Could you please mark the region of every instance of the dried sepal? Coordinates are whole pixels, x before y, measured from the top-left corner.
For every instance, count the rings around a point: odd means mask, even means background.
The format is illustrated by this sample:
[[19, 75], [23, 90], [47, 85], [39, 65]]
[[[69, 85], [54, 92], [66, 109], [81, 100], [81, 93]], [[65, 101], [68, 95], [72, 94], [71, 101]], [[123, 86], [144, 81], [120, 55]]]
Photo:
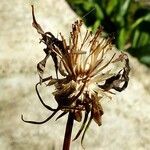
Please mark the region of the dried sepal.
[[55, 84], [55, 87], [58, 89], [54, 92], [53, 93], [53, 94], [59, 106], [69, 106], [73, 103], [72, 102], [69, 97], [76, 89], [76, 84], [72, 81], [66, 84], [58, 84], [60, 83]]
[[82, 118], [82, 111], [80, 110], [75, 110], [73, 114], [74, 114], [74, 119], [79, 122], [81, 122]]
[[84, 119], [82, 125], [76, 135], [74, 139], [72, 140], [76, 140], [80, 135], [84, 129], [87, 121], [88, 120], [88, 116], [90, 111], [87, 111], [86, 109]]
[[97, 94], [93, 95], [92, 96], [92, 108], [91, 113], [94, 121], [100, 126], [102, 124], [101, 121], [101, 117], [103, 114], [104, 113], [101, 105], [99, 101], [99, 99], [97, 95]]

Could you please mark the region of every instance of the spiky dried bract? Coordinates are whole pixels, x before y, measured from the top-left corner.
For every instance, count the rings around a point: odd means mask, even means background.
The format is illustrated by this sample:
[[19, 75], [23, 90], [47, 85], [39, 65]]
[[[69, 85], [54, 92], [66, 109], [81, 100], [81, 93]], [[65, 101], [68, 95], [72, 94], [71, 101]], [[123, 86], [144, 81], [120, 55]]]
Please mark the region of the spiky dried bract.
[[[38, 92], [37, 92], [41, 102], [48, 109], [53, 111], [52, 115], [48, 119], [55, 115], [58, 111], [62, 111], [62, 114], [57, 117], [57, 120], [69, 112], [72, 112], [74, 115], [74, 120], [81, 122], [83, 113], [84, 113], [84, 117], [82, 125], [74, 139], [77, 139], [83, 130], [82, 140], [92, 120], [94, 120], [100, 127], [101, 123], [101, 118], [104, 113], [101, 104], [101, 100], [106, 97], [111, 98], [111, 94], [114, 94], [114, 90], [118, 91], [120, 92], [126, 88], [129, 80], [128, 76], [130, 71], [129, 62], [127, 55], [121, 52], [117, 51], [115, 47], [111, 43], [111, 39], [109, 38], [106, 39], [102, 37], [103, 28], [98, 28], [97, 32], [94, 34], [88, 31], [83, 32], [82, 21], [77, 21], [72, 25], [72, 29], [68, 42], [60, 33], [60, 39], [56, 38], [53, 34], [49, 32], [45, 32], [37, 22], [34, 15], [34, 10], [32, 5], [33, 26], [42, 37], [41, 43], [42, 42], [47, 46], [44, 50], [46, 55], [42, 61], [38, 63], [37, 68], [40, 78], [40, 82], [37, 84], [48, 81], [47, 86], [54, 86], [56, 90], [52, 93], [58, 105], [57, 109], [52, 109], [49, 105], [49, 107], [43, 102]], [[43, 80], [43, 76], [46, 65], [47, 60], [50, 55], [53, 59], [56, 72], [56, 77], [51, 76]]]

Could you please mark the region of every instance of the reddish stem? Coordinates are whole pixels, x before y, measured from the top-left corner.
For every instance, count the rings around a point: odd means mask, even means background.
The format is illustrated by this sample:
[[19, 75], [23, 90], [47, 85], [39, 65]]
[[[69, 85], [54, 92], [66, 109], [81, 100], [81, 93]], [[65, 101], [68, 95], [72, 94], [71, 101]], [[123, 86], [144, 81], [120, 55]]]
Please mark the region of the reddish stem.
[[73, 125], [74, 119], [73, 114], [70, 112], [68, 116], [68, 120], [67, 121], [65, 133], [63, 145], [63, 150], [69, 150], [70, 149], [71, 137]]

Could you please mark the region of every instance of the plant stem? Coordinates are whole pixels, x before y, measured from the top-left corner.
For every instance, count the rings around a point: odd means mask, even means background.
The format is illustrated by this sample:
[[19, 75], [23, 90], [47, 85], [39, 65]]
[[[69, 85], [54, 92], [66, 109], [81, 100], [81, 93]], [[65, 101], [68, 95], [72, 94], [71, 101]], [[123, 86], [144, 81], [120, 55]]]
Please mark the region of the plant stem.
[[68, 119], [67, 121], [65, 133], [63, 145], [63, 150], [69, 150], [70, 148], [71, 137], [73, 125], [74, 120], [73, 115], [71, 112], [69, 112]]

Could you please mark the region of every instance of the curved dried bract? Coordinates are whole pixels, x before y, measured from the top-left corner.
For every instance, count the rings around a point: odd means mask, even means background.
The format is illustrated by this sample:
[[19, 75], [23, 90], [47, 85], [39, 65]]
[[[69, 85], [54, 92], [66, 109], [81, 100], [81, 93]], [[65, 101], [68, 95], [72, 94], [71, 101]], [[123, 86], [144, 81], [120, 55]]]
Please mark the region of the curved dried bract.
[[84, 149], [85, 149], [83, 145], [83, 142], [85, 134], [91, 123], [93, 116], [91, 115], [87, 124], [83, 133], [81, 140], [81, 144], [83, 148]]
[[80, 128], [78, 132], [73, 140], [73, 141], [77, 139], [80, 135], [84, 129], [87, 121], [88, 119], [89, 112], [85, 112], [85, 116], [81, 127]]
[[[111, 38], [106, 39], [102, 37], [102, 33], [103, 29], [101, 27], [97, 29], [96, 33], [94, 34], [88, 30], [84, 31], [83, 24], [81, 20], [75, 22], [72, 26], [72, 30], [70, 33], [70, 37], [68, 41], [60, 34], [60, 39], [55, 37], [51, 32], [45, 32], [42, 28], [37, 22], [35, 18], [34, 12], [34, 8], [32, 5], [33, 26], [42, 37], [41, 41], [47, 46], [44, 50], [46, 55], [43, 60], [38, 63], [37, 68], [38, 73], [40, 78], [40, 82], [36, 85], [37, 94], [40, 100], [44, 107], [53, 112], [51, 116], [44, 121], [39, 123], [43, 123], [50, 120], [59, 110], [63, 112], [58, 116], [56, 120], [62, 117], [69, 112], [74, 116], [74, 120], [81, 122], [82, 118], [82, 111], [85, 115], [81, 127], [78, 132], [74, 139], [75, 141], [83, 131], [81, 142], [82, 143], [86, 132], [89, 127], [92, 120], [94, 120], [97, 125], [101, 126], [101, 118], [104, 113], [101, 104], [101, 100], [105, 98], [111, 98], [111, 95], [116, 91], [120, 92], [126, 88], [128, 84], [129, 79], [129, 75], [130, 69], [128, 56], [122, 52], [117, 51], [115, 47], [111, 42]], [[38, 91], [37, 85], [42, 84], [43, 82], [47, 82], [47, 86], [53, 86], [54, 90], [52, 93], [58, 105], [58, 108], [54, 109], [44, 103]], [[53, 61], [56, 73], [55, 77], [50, 75], [48, 78], [44, 79], [43, 77], [47, 61], [51, 55]], [[25, 122], [37, 124], [37, 122], [24, 120]], [[88, 114], [92, 114], [91, 115], [88, 121]]]

